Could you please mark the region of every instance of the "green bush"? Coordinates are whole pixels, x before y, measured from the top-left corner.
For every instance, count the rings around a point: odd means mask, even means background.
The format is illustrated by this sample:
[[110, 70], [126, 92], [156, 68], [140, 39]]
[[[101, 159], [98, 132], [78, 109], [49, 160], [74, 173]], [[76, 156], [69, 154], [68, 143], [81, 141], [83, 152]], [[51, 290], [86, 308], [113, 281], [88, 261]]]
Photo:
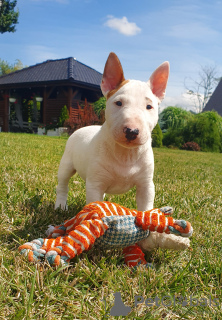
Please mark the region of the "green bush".
[[65, 121], [69, 119], [69, 114], [66, 104], [61, 110], [60, 116], [59, 118], [58, 125], [59, 127], [63, 127]]
[[163, 136], [161, 129], [158, 123], [157, 124], [153, 130], [152, 133], [152, 146], [155, 147], [160, 147], [162, 146], [162, 142]]
[[183, 135], [183, 129], [173, 128], [169, 128], [163, 135], [163, 145], [166, 146], [174, 146], [180, 149], [185, 142]]
[[194, 115], [182, 125], [180, 127], [176, 126], [172, 126], [167, 129], [163, 136], [163, 144], [166, 146], [175, 146], [180, 148], [186, 143], [191, 141], [197, 143], [200, 147], [202, 151], [222, 152], [222, 117], [217, 113], [213, 111], [209, 111]]
[[174, 129], [178, 128], [182, 128], [195, 116], [190, 112], [185, 110], [179, 107], [177, 107], [169, 106], [163, 110], [159, 116], [159, 122], [158, 120], [161, 129], [163, 133], [167, 131], [170, 128], [174, 128]]
[[97, 101], [93, 104], [94, 113], [95, 112], [97, 116], [100, 116], [101, 112], [105, 110], [106, 106], [106, 98], [104, 97], [102, 97]]
[[212, 111], [200, 113], [194, 116], [193, 121], [189, 122], [187, 126], [184, 129], [183, 134], [185, 142], [192, 141], [198, 143], [202, 151], [221, 152], [221, 142], [222, 132], [222, 118], [216, 112]]

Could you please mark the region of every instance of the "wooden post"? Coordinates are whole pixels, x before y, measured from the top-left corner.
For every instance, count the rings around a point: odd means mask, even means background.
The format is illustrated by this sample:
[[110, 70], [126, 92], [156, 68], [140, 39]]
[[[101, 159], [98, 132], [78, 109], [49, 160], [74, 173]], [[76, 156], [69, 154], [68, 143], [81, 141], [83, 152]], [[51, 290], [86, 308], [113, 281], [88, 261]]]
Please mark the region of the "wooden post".
[[43, 108], [43, 124], [46, 125], [46, 115], [47, 101], [48, 97], [46, 87], [44, 87], [43, 98], [42, 106]]
[[79, 91], [78, 89], [74, 90], [73, 91], [73, 87], [69, 87], [68, 90], [68, 100], [67, 107], [70, 115], [70, 110], [72, 106], [72, 102], [73, 98], [77, 95]]
[[73, 92], [73, 91], [72, 87], [68, 87], [68, 93], [67, 106], [69, 114], [70, 114], [70, 110], [72, 106]]
[[6, 92], [5, 96], [4, 94], [4, 124], [3, 131], [8, 132], [9, 130], [9, 97], [8, 99], [9, 95], [9, 92]]

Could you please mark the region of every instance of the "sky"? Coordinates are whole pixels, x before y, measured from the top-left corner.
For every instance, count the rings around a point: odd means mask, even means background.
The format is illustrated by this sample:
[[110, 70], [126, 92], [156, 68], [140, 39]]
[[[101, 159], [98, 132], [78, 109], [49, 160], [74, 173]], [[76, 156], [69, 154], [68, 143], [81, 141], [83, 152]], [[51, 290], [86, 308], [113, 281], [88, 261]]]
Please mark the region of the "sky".
[[195, 81], [199, 81], [199, 73], [202, 66], [212, 66], [216, 67], [218, 77], [222, 77], [222, 1], [214, 0], [160, 0], [156, 1], [146, 0], [24, 0], [17, 0], [17, 7], [20, 13], [19, 20], [15, 33], [8, 33], [0, 34], [0, 59], [13, 64], [18, 59], [26, 66], [34, 65], [50, 59], [59, 59], [72, 57], [102, 73], [108, 55], [112, 51], [117, 54], [123, 67], [125, 78], [147, 81], [152, 73], [160, 64], [166, 60], [170, 62], [170, 75], [165, 98], [161, 105], [162, 109], [170, 105], [176, 105], [188, 109], [192, 109], [190, 97], [186, 93], [186, 87], [191, 88]]

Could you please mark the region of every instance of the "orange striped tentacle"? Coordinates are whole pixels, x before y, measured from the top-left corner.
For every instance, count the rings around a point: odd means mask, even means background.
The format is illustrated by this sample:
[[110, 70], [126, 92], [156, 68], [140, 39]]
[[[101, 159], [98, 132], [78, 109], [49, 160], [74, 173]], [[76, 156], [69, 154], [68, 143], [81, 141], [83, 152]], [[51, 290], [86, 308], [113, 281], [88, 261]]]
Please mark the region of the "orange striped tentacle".
[[64, 228], [60, 228], [64, 226], [65, 225], [60, 224], [62, 225], [55, 226], [52, 231], [52, 232], [49, 233], [47, 238], [53, 238], [51, 237], [55, 238], [54, 234], [55, 235], [56, 233], [56, 237], [61, 236], [62, 236], [66, 233], [65, 232]]
[[137, 212], [136, 210], [130, 210], [130, 209], [117, 204], [111, 203], [110, 202], [110, 206], [113, 206], [111, 207], [115, 206], [116, 208], [115, 212], [117, 212], [117, 215], [121, 216], [123, 215], [127, 215], [134, 216], [138, 213]]
[[174, 226], [174, 219], [171, 217], [167, 217], [158, 209], [151, 209], [153, 210], [142, 212], [143, 211], [138, 211], [136, 218], [136, 225], [142, 228], [145, 230], [149, 229], [151, 231], [157, 231], [161, 233], [163, 232], [168, 233], [170, 233], [168, 226]]
[[66, 236], [64, 238], [62, 242], [62, 247], [64, 251], [65, 252], [69, 255], [71, 260], [76, 254], [78, 255], [84, 251], [89, 249], [95, 241], [96, 239], [97, 238], [104, 234], [104, 233], [108, 228], [108, 226], [104, 224], [101, 220], [95, 220], [88, 220], [84, 221], [73, 230]]
[[192, 228], [191, 223], [187, 221], [186, 222], [186, 228], [181, 227], [181, 226], [176, 224], [176, 223], [175, 221], [174, 228], [181, 233], [186, 233], [188, 234]]
[[70, 241], [70, 239], [68, 243], [67, 241], [66, 243], [65, 238], [63, 243], [62, 246], [63, 250], [63, 254], [61, 255], [64, 255], [68, 256], [70, 260], [81, 253], [82, 253], [82, 250], [80, 245], [74, 242], [73, 243], [72, 245], [69, 243]]
[[75, 217], [69, 220], [66, 220], [64, 223], [65, 228], [67, 229], [68, 228], [72, 228], [75, 224], [76, 219], [77, 221], [77, 217]]
[[34, 261], [34, 255], [33, 251], [30, 251], [28, 254], [28, 261], [30, 262]]
[[97, 212], [99, 207], [100, 217], [101, 218], [105, 216], [110, 216], [115, 215], [113, 216], [119, 215], [117, 216], [128, 215], [136, 215], [136, 213], [132, 213], [132, 210], [129, 209], [115, 203], [113, 203], [106, 201], [102, 201], [104, 202], [97, 202], [91, 203], [96, 206], [94, 208]]
[[79, 226], [78, 227], [78, 231], [79, 231], [84, 234], [88, 238], [89, 242], [89, 246], [93, 244], [94, 244], [95, 241], [97, 237], [96, 236], [91, 230], [96, 228], [92, 225], [91, 225], [89, 221], [83, 221], [81, 225]]
[[[44, 247], [46, 247], [46, 251], [48, 251], [52, 248], [54, 247], [55, 239], [51, 238], [49, 239], [45, 239], [44, 242]], [[57, 237], [56, 241], [58, 239]]]
[[82, 221], [91, 219], [91, 217], [94, 213], [95, 215], [95, 206], [91, 205], [93, 204], [88, 204], [73, 218], [64, 222], [64, 226], [66, 227], [67, 231], [68, 232], [69, 232], [75, 229], [75, 227], [81, 223]]
[[61, 245], [61, 244], [63, 237], [58, 237], [56, 238], [44, 239], [43, 246], [46, 251], [48, 251], [53, 248], [58, 246]]
[[127, 266], [132, 267], [134, 267], [138, 265], [138, 263], [147, 265], [147, 262], [144, 257], [144, 254], [141, 249], [136, 243], [135, 245], [129, 246], [123, 249], [124, 260]]

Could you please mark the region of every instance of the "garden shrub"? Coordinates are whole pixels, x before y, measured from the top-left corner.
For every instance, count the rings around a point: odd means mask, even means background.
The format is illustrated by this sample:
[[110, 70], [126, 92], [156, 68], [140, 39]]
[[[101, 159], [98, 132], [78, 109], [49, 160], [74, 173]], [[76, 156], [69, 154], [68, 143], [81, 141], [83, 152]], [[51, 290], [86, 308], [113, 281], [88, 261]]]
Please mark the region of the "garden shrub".
[[59, 118], [58, 125], [59, 127], [63, 127], [65, 121], [69, 119], [69, 113], [66, 105], [64, 105], [64, 106], [61, 110], [60, 116]]
[[221, 125], [222, 118], [214, 111], [210, 111], [201, 113], [195, 115], [194, 119], [184, 128], [183, 133], [184, 138], [185, 142], [192, 141], [198, 143], [202, 151], [221, 152], [221, 138], [222, 134]]
[[155, 147], [160, 147], [162, 146], [162, 142], [163, 136], [162, 132], [158, 123], [157, 124], [153, 130], [152, 133], [152, 146]]
[[93, 108], [95, 112], [98, 117], [102, 114], [100, 113], [104, 113], [106, 106], [106, 99], [105, 97], [101, 97], [100, 99], [93, 104]]
[[170, 128], [175, 128], [173, 129], [185, 127], [184, 126], [188, 123], [187, 122], [191, 120], [194, 116], [191, 112], [185, 110], [179, 107], [177, 107], [169, 106], [162, 111], [159, 116], [159, 124], [162, 131], [164, 133]]
[[174, 147], [181, 148], [184, 143], [185, 143], [183, 135], [183, 129], [171, 128], [169, 128], [163, 135], [163, 145], [168, 146], [166, 147], [170, 146]]
[[[172, 107], [168, 107], [161, 113], [160, 118], [160, 127], [164, 128], [163, 141], [163, 145], [168, 146], [172, 146], [180, 148], [187, 142], [194, 142], [198, 144], [202, 151], [218, 152], [222, 152], [222, 117], [218, 115], [218, 113], [213, 111], [209, 111], [197, 114], [192, 114], [184, 110], [185, 113], [177, 110], [181, 108]], [[180, 120], [179, 117], [183, 117], [185, 114], [186, 120]], [[167, 114], [171, 118], [169, 119], [166, 118]]]
[[83, 106], [80, 106], [78, 103], [79, 114], [78, 112], [78, 117], [72, 118], [74, 119], [70, 118], [69, 119], [65, 121], [64, 125], [68, 128], [68, 134], [70, 135], [79, 128], [91, 125], [100, 124], [100, 121], [98, 117], [95, 113], [93, 108], [92, 105], [87, 102], [87, 100], [85, 100], [85, 102]]
[[183, 150], [198, 151], [200, 151], [200, 146], [195, 142], [186, 142], [182, 147]]

